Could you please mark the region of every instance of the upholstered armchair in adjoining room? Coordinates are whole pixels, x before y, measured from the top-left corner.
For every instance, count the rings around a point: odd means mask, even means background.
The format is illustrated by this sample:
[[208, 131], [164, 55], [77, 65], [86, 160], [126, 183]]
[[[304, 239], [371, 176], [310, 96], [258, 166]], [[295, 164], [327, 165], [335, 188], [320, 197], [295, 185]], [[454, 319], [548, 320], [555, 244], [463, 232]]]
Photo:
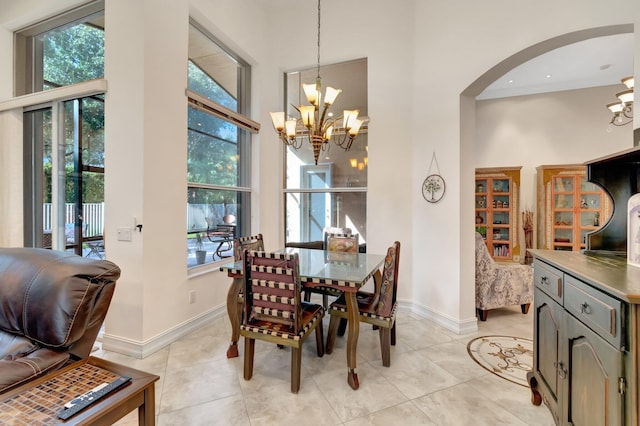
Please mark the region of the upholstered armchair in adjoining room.
[[531, 266], [514, 263], [497, 263], [490, 255], [482, 236], [476, 232], [475, 237], [475, 249], [476, 265], [475, 278], [476, 300], [476, 311], [481, 321], [486, 321], [488, 310], [516, 305], [520, 305], [523, 314], [527, 314], [533, 298], [533, 270]]

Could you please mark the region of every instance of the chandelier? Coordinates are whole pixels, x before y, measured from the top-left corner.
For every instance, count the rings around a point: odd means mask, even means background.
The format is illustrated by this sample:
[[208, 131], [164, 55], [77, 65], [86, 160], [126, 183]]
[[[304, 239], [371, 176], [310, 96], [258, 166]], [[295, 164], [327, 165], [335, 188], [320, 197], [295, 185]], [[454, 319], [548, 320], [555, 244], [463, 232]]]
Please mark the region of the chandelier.
[[270, 112], [273, 125], [281, 140], [286, 146], [290, 146], [296, 150], [301, 148], [305, 140], [312, 145], [315, 163], [317, 165], [321, 150], [326, 149], [330, 139], [343, 150], [348, 151], [359, 132], [364, 120], [358, 119], [359, 110], [344, 110], [343, 115], [334, 118], [332, 113], [328, 111], [330, 106], [334, 103], [341, 90], [327, 86], [323, 99], [320, 72], [320, 29], [321, 15], [320, 0], [318, 0], [317, 47], [317, 75], [315, 84], [301, 84], [309, 105], [293, 106], [298, 112], [300, 118], [288, 117], [285, 121], [285, 112]]
[[607, 108], [614, 114], [609, 125], [620, 126], [628, 124], [632, 121], [633, 115], [634, 87], [634, 77], [630, 76], [622, 79], [622, 82], [628, 89], [616, 94], [619, 100], [618, 102], [607, 104]]

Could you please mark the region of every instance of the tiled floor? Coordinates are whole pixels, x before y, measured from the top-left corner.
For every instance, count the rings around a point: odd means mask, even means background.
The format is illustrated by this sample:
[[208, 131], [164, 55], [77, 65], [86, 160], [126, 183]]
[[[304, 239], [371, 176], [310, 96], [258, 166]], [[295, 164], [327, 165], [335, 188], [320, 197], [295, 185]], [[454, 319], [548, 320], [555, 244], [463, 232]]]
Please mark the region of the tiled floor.
[[[317, 358], [313, 335], [306, 343], [303, 351], [301, 388], [297, 396], [290, 393], [290, 354], [288, 349], [279, 349], [273, 345], [257, 341], [253, 377], [249, 382], [243, 379], [243, 343], [240, 344], [240, 357], [230, 360], [225, 357], [230, 335], [228, 319], [219, 319], [146, 358], [141, 360], [98, 349], [93, 355], [157, 374], [162, 378], [156, 383], [156, 403], [157, 425], [292, 425], [296, 424], [331, 425], [387, 425], [392, 424], [415, 425], [554, 425], [546, 406], [532, 406], [528, 389], [495, 376], [477, 365], [467, 354], [467, 343], [478, 335], [509, 335], [532, 338], [532, 313], [521, 315], [519, 307], [491, 311], [486, 322], [479, 322], [479, 332], [467, 335], [457, 335], [413, 314], [399, 313], [397, 329], [397, 345], [391, 349], [391, 365], [388, 369], [381, 365], [378, 333], [365, 324], [361, 326], [358, 347], [358, 373], [361, 388], [354, 392], [346, 382], [346, 338], [338, 338], [334, 353]], [[118, 425], [133, 425], [138, 423], [135, 411], [123, 419]], [[325, 318], [325, 335], [329, 319]]]

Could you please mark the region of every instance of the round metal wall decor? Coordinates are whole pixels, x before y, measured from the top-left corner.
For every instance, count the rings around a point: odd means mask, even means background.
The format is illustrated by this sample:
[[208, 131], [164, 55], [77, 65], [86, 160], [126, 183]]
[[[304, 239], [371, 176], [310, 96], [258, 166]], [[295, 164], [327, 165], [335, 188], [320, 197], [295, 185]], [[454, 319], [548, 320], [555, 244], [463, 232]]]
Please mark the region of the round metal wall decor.
[[424, 181], [422, 185], [422, 194], [424, 198], [427, 202], [433, 203], [437, 203], [443, 198], [445, 191], [446, 187], [444, 179], [438, 174], [430, 174]]

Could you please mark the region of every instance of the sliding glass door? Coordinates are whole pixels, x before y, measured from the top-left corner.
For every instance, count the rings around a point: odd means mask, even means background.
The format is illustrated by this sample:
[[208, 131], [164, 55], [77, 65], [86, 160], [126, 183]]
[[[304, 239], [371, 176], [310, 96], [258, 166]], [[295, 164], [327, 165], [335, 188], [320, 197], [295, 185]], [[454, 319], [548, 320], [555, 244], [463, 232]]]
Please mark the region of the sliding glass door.
[[40, 247], [73, 251], [81, 256], [104, 257], [103, 223], [104, 215], [104, 99], [103, 94], [58, 102], [24, 112], [25, 162], [25, 246]]

